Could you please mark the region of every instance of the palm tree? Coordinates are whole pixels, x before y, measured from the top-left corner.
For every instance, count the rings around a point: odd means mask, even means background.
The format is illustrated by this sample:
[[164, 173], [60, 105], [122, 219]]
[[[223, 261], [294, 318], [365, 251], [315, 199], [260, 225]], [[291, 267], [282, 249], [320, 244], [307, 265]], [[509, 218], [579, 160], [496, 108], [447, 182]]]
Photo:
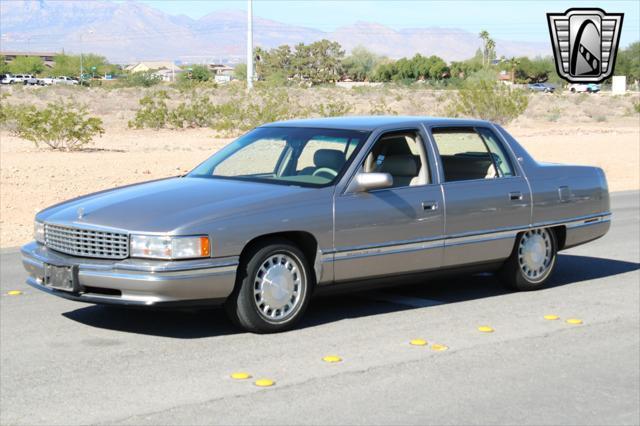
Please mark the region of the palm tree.
[[488, 38], [486, 42], [486, 47], [485, 47], [487, 54], [487, 66], [491, 64], [491, 61], [494, 55], [495, 43], [491, 38]]
[[510, 69], [511, 79], [512, 83], [515, 83], [515, 74], [516, 68], [520, 65], [520, 61], [517, 57], [512, 57], [509, 61], [508, 59], [508, 64]]
[[485, 57], [488, 56], [487, 47], [487, 41], [490, 40], [489, 34], [487, 30], [483, 30], [479, 33], [479, 37], [483, 42], [483, 68], [485, 65]]

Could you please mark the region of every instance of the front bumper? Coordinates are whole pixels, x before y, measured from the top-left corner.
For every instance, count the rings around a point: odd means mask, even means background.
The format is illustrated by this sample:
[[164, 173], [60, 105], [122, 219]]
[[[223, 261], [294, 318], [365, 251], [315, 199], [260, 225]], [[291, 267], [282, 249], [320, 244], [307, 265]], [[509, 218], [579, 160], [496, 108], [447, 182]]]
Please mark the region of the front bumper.
[[[21, 248], [23, 265], [28, 273], [27, 284], [45, 292], [68, 299], [90, 303], [138, 306], [182, 306], [219, 304], [233, 292], [238, 261], [238, 257], [218, 258], [176, 261], [158, 261], [142, 259], [127, 259], [119, 261], [75, 257], [56, 252], [36, 242], [31, 242]], [[60, 266], [75, 266], [77, 270], [78, 291], [67, 291], [55, 289], [44, 285], [45, 264]]]

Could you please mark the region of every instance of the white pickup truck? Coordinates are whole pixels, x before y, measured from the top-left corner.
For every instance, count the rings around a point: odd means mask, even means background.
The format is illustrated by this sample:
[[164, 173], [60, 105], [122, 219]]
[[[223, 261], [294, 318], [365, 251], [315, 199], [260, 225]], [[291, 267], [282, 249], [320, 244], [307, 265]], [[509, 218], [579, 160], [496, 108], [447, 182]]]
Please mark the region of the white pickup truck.
[[45, 85], [55, 85], [59, 84], [72, 85], [77, 85], [78, 81], [70, 77], [64, 76], [60, 76], [58, 77], [47, 77], [39, 79], [39, 84], [44, 86]]

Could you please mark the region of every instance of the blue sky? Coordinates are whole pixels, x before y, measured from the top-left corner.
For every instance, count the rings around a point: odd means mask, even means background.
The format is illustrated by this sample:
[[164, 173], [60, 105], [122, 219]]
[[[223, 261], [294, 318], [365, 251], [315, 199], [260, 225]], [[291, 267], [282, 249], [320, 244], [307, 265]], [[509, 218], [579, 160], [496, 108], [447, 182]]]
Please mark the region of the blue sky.
[[[621, 42], [622, 47], [640, 38], [640, 0], [579, 2], [565, 1], [478, 1], [380, 1], [351, 0], [337, 1], [329, 0], [317, 1], [295, 0], [284, 1], [254, 0], [254, 15], [272, 20], [329, 31], [359, 21], [376, 22], [396, 29], [415, 27], [431, 27], [460, 28], [474, 33], [486, 28], [495, 39], [515, 40], [543, 42], [549, 40], [545, 12], [562, 12], [571, 7], [599, 7], [608, 12], [625, 12]], [[143, 0], [143, 2], [171, 14], [184, 14], [195, 19], [217, 10], [246, 10], [247, 0], [219, 0], [215, 1], [195, 0]]]

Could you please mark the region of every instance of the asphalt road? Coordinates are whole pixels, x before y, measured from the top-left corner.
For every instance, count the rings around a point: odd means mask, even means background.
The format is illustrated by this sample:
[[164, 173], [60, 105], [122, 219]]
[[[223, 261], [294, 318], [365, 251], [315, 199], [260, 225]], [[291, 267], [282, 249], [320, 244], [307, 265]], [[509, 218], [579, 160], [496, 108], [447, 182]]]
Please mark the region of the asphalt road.
[[[262, 336], [237, 332], [219, 310], [188, 312], [131, 311], [80, 304], [52, 297], [27, 287], [16, 250], [1, 252], [0, 343], [1, 366], [0, 423], [7, 424], [428, 424], [640, 424], [640, 245], [639, 192], [615, 194], [612, 199], [613, 221], [611, 232], [600, 240], [562, 253], [550, 289], [526, 293], [506, 293], [491, 275], [461, 277], [388, 290], [329, 297], [314, 301], [300, 329], [283, 334]], [[270, 378], [277, 384], [261, 389], [250, 381], [234, 381], [228, 376], [235, 371], [248, 371], [256, 378]], [[343, 362], [330, 364], [321, 361], [324, 355], [339, 355]], [[408, 342], [416, 338], [427, 339], [429, 346], [411, 346]], [[490, 325], [496, 332], [483, 334], [476, 329], [482, 325]], [[431, 343], [448, 345], [448, 351], [432, 351]], [[565, 323], [568, 318], [582, 319], [581, 326]], [[561, 317], [554, 322], [542, 318], [549, 313]], [[21, 290], [23, 295], [9, 297], [8, 290]]]

